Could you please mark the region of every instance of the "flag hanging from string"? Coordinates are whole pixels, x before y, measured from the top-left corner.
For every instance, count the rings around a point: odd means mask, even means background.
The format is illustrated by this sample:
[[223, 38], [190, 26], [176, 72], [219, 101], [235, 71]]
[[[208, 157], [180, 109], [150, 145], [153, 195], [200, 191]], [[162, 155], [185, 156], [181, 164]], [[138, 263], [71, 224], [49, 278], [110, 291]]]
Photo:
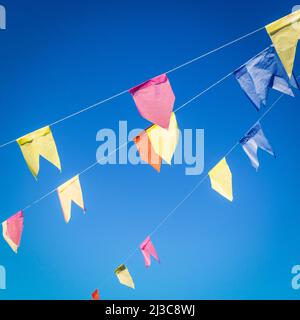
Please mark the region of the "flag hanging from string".
[[145, 162], [152, 166], [153, 168], [159, 172], [160, 172], [162, 162], [162, 158], [155, 152], [147, 133], [147, 129], [135, 138], [134, 139], [135, 143], [141, 159]]
[[254, 105], [259, 110], [262, 105], [267, 105], [267, 101], [269, 89], [272, 88], [280, 92], [294, 97], [292, 87], [299, 89], [297, 81], [293, 75], [290, 80], [280, 61], [273, 46], [271, 46], [256, 56], [240, 68], [234, 72], [235, 77], [243, 90]]
[[245, 152], [249, 158], [253, 167], [257, 170], [258, 170], [259, 166], [259, 162], [257, 153], [259, 148], [267, 152], [275, 157], [274, 151], [273, 150], [270, 144], [265, 136], [261, 126], [258, 122], [240, 141], [241, 144]]
[[170, 165], [178, 143], [179, 139], [179, 131], [175, 113], [172, 113], [170, 121], [169, 129], [165, 129], [157, 125], [153, 125], [153, 126], [147, 129], [147, 133], [150, 140], [152, 146], [156, 154], [157, 154]]
[[115, 275], [116, 275], [118, 279], [121, 284], [133, 289], [135, 289], [135, 286], [132, 278], [130, 274], [128, 269], [127, 268], [124, 264], [121, 264], [115, 271]]
[[82, 192], [79, 176], [75, 176], [75, 177], [71, 179], [62, 185], [57, 189], [58, 195], [61, 205], [63, 213], [66, 223], [70, 223], [69, 222], [71, 218], [71, 212], [72, 202], [76, 203], [85, 213], [85, 210]]
[[21, 211], [16, 214], [7, 220], [2, 223], [3, 235], [4, 238], [14, 252], [17, 253], [19, 248], [22, 236], [24, 224], [24, 219], [23, 212]]
[[166, 74], [162, 74], [133, 88], [129, 90], [142, 117], [143, 117], [151, 122], [160, 126], [167, 129], [169, 126], [170, 119], [175, 101], [175, 96], [172, 89], [171, 85]]
[[147, 268], [151, 265], [151, 256], [155, 258], [158, 262], [160, 262], [159, 258], [154, 246], [153, 245], [151, 240], [150, 237], [147, 237], [142, 243], [140, 246], [140, 249], [144, 257], [145, 264]]
[[300, 9], [266, 26], [266, 29], [282, 62], [289, 77], [291, 77], [293, 71], [294, 63], [298, 41], [300, 38]]
[[232, 180], [232, 175], [229, 167], [227, 163], [226, 158], [224, 158], [209, 172], [209, 176], [211, 181], [211, 187], [217, 192], [230, 201], [233, 201]]
[[49, 126], [43, 128], [26, 135], [16, 140], [22, 152], [24, 158], [31, 172], [36, 179], [39, 172], [39, 160], [41, 156], [47, 160], [55, 166], [61, 171], [61, 165], [55, 142], [51, 130]]
[[100, 296], [99, 291], [97, 288], [92, 294], [92, 300], [98, 301], [99, 299], [100, 301]]

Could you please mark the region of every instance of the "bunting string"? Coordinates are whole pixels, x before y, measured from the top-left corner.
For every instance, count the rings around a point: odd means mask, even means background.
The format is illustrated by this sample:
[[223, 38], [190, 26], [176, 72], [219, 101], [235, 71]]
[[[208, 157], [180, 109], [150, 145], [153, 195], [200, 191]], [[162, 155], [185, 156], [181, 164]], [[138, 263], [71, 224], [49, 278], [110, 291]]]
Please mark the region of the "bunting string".
[[[202, 59], [227, 47], [232, 45], [259, 32], [266, 28], [262, 27], [258, 29], [242, 36], [219, 47], [201, 55], [186, 62], [166, 72], [165, 73], [165, 74], [169, 74], [174, 72], [182, 68]], [[125, 90], [123, 91], [103, 100], [91, 105], [71, 114], [51, 123], [49, 126], [51, 127], [86, 112], [106, 103], [119, 97], [129, 92], [127, 91], [129, 90]], [[11, 144], [15, 143], [17, 139], [13, 139], [13, 140], [7, 142], [0, 145], [0, 149], [1, 149]], [[228, 78], [231, 74], [227, 76]]]
[[[233, 192], [232, 173], [226, 160], [238, 146], [242, 146], [253, 167], [258, 170], [260, 163], [257, 150], [261, 149], [276, 157], [272, 147], [264, 133], [260, 123], [274, 108], [285, 95], [294, 96], [294, 89], [300, 89], [297, 81], [300, 77], [295, 78], [293, 71], [297, 45], [300, 35], [300, 10], [270, 24], [249, 33], [184, 63], [131, 89], [123, 91], [101, 101], [70, 114], [42, 128], [15, 140], [12, 140], [0, 145], [0, 149], [13, 143], [17, 142], [25, 160], [33, 176], [37, 179], [40, 167], [39, 160], [42, 156], [61, 171], [61, 164], [55, 141], [50, 127], [56, 125], [115, 99], [125, 94], [130, 93], [141, 116], [154, 124], [131, 141], [127, 141], [101, 159], [93, 163], [80, 172], [73, 178], [42, 196], [2, 223], [3, 233], [4, 238], [14, 252], [18, 252], [23, 230], [24, 220], [23, 213], [50, 196], [57, 191], [66, 223], [70, 222], [72, 210], [72, 202], [78, 205], [85, 214], [85, 206], [79, 177], [95, 168], [98, 164], [126, 146], [131, 142], [135, 143], [141, 159], [145, 161], [160, 173], [162, 161], [171, 164], [179, 139], [179, 129], [175, 114], [232, 76], [237, 80], [241, 88], [258, 111], [267, 104], [269, 90], [273, 89], [278, 91], [282, 94], [267, 108], [257, 120], [236, 143], [232, 146], [215, 166], [203, 176], [181, 200], [160, 221], [154, 228], [146, 239], [125, 260], [125, 264], [140, 250], [143, 256], [146, 267], [150, 267], [152, 258], [161, 262], [151, 239], [162, 227], [192, 196], [205, 181], [210, 178], [211, 188], [229, 201], [233, 201]], [[233, 71], [229, 73], [184, 103], [173, 111], [175, 96], [167, 75], [221, 50], [250, 36], [264, 29], [268, 32], [273, 44], [262, 51]], [[128, 268], [124, 263], [115, 269], [115, 274], [121, 284], [133, 289], [135, 285]], [[159, 163], [153, 163], [148, 149], [147, 153], [142, 149], [148, 142]], [[100, 300], [99, 291], [95, 290], [92, 295], [94, 300]], [[286, 38], [290, 41], [283, 42], [282, 38]]]
[[[232, 71], [225, 76], [220, 79], [193, 97], [184, 103], [175, 110], [174, 109], [174, 113], [178, 112], [191, 103], [215, 87], [220, 84], [228, 78], [233, 75], [235, 71]], [[117, 148], [110, 153], [105, 157], [101, 158], [100, 160], [95, 162], [77, 174], [77, 176], [80, 176], [86, 173], [92, 169], [97, 166], [98, 163], [108, 158], [112, 155], [113, 155], [121, 149], [127, 146], [130, 142], [131, 141], [128, 141]], [[22, 211], [26, 211], [43, 200], [47, 198], [58, 190], [55, 188], [43, 196], [25, 207]], [[239, 68], [247, 64], [250, 60], [249, 60], [239, 67]], [[257, 54], [258, 56], [261, 52]]]

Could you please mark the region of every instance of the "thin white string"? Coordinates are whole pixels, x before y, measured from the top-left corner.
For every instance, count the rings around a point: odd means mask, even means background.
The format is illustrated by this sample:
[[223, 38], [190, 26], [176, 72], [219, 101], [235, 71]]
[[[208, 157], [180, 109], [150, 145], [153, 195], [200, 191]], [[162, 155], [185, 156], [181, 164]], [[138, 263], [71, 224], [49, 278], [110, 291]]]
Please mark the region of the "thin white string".
[[[165, 73], [165, 74], [169, 74], [188, 65], [193, 63], [210, 55], [227, 47], [248, 37], [263, 30], [265, 28], [263, 27], [262, 27], [258, 29], [238, 38], [219, 47], [195, 58], [170, 70], [166, 72]], [[64, 121], [74, 117], [92, 109], [93, 109], [105, 103], [123, 95], [127, 93], [128, 91], [129, 90], [125, 90], [123, 91], [103, 100], [80, 110], [62, 118], [50, 124], [49, 126], [53, 126], [58, 124]], [[9, 141], [0, 145], [0, 149], [1, 149], [15, 142], [18, 139], [14, 139], [14, 140]]]

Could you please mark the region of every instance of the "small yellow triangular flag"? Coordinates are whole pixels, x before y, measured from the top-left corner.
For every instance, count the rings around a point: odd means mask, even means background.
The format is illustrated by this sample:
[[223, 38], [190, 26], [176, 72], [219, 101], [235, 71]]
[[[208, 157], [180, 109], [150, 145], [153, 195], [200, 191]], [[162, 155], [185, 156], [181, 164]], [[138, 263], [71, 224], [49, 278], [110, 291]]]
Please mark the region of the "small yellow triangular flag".
[[71, 214], [71, 208], [72, 202], [76, 203], [77, 205], [85, 211], [83, 198], [82, 193], [82, 191], [80, 183], [79, 176], [75, 176], [75, 177], [68, 181], [62, 185], [57, 189], [58, 194], [62, 209], [66, 223], [70, 222]]
[[179, 131], [175, 113], [172, 113], [170, 121], [169, 128], [165, 129], [157, 125], [152, 126], [146, 130], [152, 146], [156, 154], [157, 154], [169, 164], [171, 164], [171, 162], [177, 146], [179, 138]]
[[226, 161], [226, 158], [224, 158], [209, 172], [209, 176], [211, 181], [211, 187], [217, 192], [230, 201], [233, 201], [232, 180], [232, 175], [229, 167]]
[[293, 76], [292, 75], [294, 63], [298, 41], [300, 38], [300, 10], [297, 11], [274, 22], [266, 26], [266, 29], [283, 64], [289, 77]]
[[20, 147], [25, 160], [31, 172], [36, 179], [39, 172], [39, 159], [41, 155], [43, 157], [54, 165], [61, 171], [61, 165], [55, 142], [49, 126], [47, 126], [20, 138], [16, 140]]
[[128, 270], [124, 264], [121, 264], [115, 271], [115, 273], [118, 278], [120, 283], [123, 285], [127, 286], [133, 289], [135, 289], [135, 286], [132, 278]]

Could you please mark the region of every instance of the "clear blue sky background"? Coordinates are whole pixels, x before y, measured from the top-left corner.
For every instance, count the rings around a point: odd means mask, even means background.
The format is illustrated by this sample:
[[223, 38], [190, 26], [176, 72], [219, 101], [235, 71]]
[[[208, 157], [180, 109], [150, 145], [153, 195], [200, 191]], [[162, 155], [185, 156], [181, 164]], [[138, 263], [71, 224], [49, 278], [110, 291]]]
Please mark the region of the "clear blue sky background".
[[[300, 293], [291, 289], [291, 267], [300, 263], [299, 165], [299, 93], [297, 98], [285, 97], [262, 123], [265, 133], [278, 154], [278, 160], [260, 152], [261, 166], [259, 173], [255, 172], [240, 147], [227, 159], [233, 173], [235, 201], [229, 203], [210, 189], [209, 181], [205, 182], [152, 239], [161, 259], [161, 264], [154, 263], [147, 271], [141, 254], [137, 253], [127, 264], [136, 284], [136, 291], [120, 286], [113, 272], [177, 203], [189, 192], [202, 176], [184, 176], [184, 166], [164, 167], [160, 176], [149, 166], [99, 166], [80, 178], [88, 214], [84, 215], [74, 205], [70, 225], [65, 224], [56, 193], [25, 213], [25, 227], [20, 251], [17, 257], [4, 241], [0, 240], [0, 263], [7, 269], [7, 291], [0, 291], [0, 299], [89, 299], [94, 288], [99, 288], [103, 299], [225, 299], [300, 298]], [[131, 87], [201, 54], [288, 14], [297, 2], [285, 0], [269, 1], [157, 1], [65, 1], [20, 1], [1, 1], [7, 7], [7, 31], [0, 31], [0, 82], [1, 130], [0, 143], [16, 138], [50, 123], [83, 107]], [[0, 150], [0, 184], [1, 196], [0, 209], [2, 221], [30, 203], [67, 180], [95, 161], [97, 147], [96, 134], [100, 128], [118, 129], [118, 120], [127, 120], [129, 129], [146, 127], [150, 124], [140, 117], [130, 96], [126, 95], [92, 111], [53, 127], [53, 131], [62, 162], [62, 174], [42, 159], [38, 183], [31, 175], [16, 143]], [[205, 174], [258, 118], [259, 114], [244, 95], [234, 79], [231, 78], [177, 114], [180, 128], [205, 128]], [[170, 79], [177, 98], [176, 107], [240, 65], [270, 44], [267, 34], [263, 31], [239, 43], [170, 75]], [[270, 103], [280, 95], [276, 92], [270, 95]], [[300, 74], [298, 62], [294, 70]]]

